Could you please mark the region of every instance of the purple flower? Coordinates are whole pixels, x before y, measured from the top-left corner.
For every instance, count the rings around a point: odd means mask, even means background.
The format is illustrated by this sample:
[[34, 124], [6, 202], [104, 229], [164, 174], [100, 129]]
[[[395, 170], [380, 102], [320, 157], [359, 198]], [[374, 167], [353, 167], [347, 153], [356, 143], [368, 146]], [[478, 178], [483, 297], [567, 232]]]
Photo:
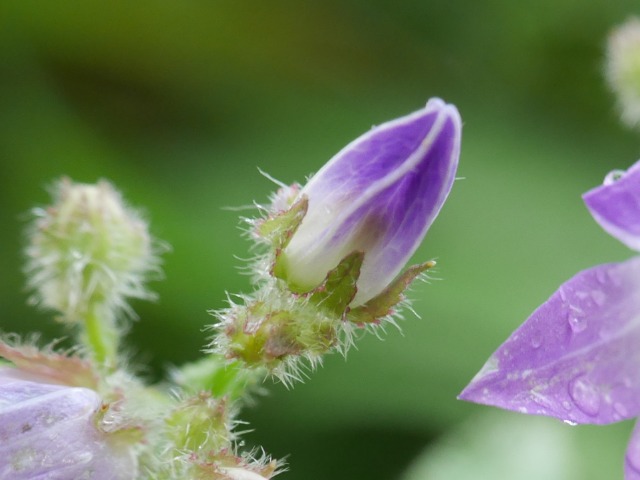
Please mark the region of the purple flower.
[[36, 377], [9, 367], [0, 367], [0, 480], [57, 480], [80, 479], [105, 480], [126, 480], [136, 478], [136, 463], [132, 456], [109, 442], [106, 434], [97, 428], [96, 413], [100, 410], [102, 403], [97, 393], [90, 389], [43, 383]]
[[352, 306], [364, 303], [382, 291], [400, 271], [421, 242], [427, 230], [438, 214], [453, 184], [458, 162], [461, 133], [461, 121], [456, 108], [438, 99], [431, 99], [423, 109], [376, 127], [352, 142], [330, 160], [308, 183], [299, 194], [308, 197], [308, 210], [301, 224], [279, 259], [280, 268], [290, 285], [299, 291], [307, 291], [319, 285], [330, 270], [336, 267], [341, 260], [354, 251], [365, 252], [364, 261], [357, 285], [358, 291]]
[[[640, 257], [636, 256], [624, 262], [604, 264], [582, 271], [565, 283], [520, 326], [493, 355], [460, 396], [461, 399], [531, 414], [557, 417], [568, 423], [606, 424], [640, 416]], [[640, 250], [640, 161], [625, 172], [613, 172], [607, 176], [603, 185], [586, 193], [583, 197], [588, 208], [598, 223], [610, 234], [634, 250]], [[640, 480], [640, 424], [637, 423], [627, 450], [625, 466], [625, 479]]]

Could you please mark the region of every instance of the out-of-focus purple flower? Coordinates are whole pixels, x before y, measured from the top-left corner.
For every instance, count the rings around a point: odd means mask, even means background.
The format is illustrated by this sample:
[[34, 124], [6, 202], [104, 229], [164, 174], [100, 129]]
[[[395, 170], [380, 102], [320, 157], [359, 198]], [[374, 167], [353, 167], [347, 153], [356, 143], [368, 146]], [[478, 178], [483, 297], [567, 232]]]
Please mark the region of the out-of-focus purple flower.
[[279, 259], [279, 270], [294, 289], [301, 291], [309, 290], [319, 285], [330, 270], [336, 267], [341, 260], [354, 251], [364, 252], [365, 256], [357, 286], [358, 290], [352, 306], [364, 303], [382, 291], [400, 271], [419, 245], [441, 208], [453, 184], [459, 157], [461, 134], [461, 122], [457, 109], [439, 99], [431, 99], [423, 109], [374, 128], [348, 145], [327, 163], [299, 193], [308, 198], [308, 212]]
[[[493, 355], [460, 396], [461, 399], [531, 414], [557, 417], [568, 423], [606, 424], [640, 416], [640, 257], [636, 256], [624, 262], [599, 265], [581, 272], [565, 283], [520, 326]], [[583, 197], [588, 208], [598, 223], [610, 234], [635, 250], [640, 250], [640, 161], [625, 172], [612, 172], [601, 186], [586, 193]], [[634, 430], [626, 455], [625, 476], [626, 480], [640, 480], [640, 423]]]
[[43, 383], [36, 377], [9, 367], [0, 367], [0, 480], [67, 480], [71, 479], [114, 480], [127, 480], [136, 478], [136, 460], [130, 453], [109, 441], [108, 435], [98, 429], [96, 415], [100, 410], [102, 402], [97, 393], [90, 389]]

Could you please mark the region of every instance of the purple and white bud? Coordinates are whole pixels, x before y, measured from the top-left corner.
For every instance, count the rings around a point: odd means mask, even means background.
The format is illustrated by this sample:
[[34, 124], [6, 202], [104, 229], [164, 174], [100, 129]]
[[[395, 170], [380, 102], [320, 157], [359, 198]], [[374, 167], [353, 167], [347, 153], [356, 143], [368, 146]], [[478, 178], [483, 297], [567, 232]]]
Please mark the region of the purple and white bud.
[[61, 480], [74, 479], [111, 480], [127, 480], [137, 478], [137, 466], [135, 457], [125, 448], [112, 441], [109, 435], [99, 430], [96, 415], [101, 410], [102, 402], [97, 393], [91, 389], [43, 383], [33, 375], [25, 374], [14, 368], [0, 366], [0, 479], [22, 480], [33, 479]]
[[357, 284], [357, 293], [350, 306], [361, 305], [383, 291], [399, 273], [419, 245], [445, 202], [454, 181], [459, 157], [461, 137], [461, 121], [457, 109], [435, 97], [422, 109], [374, 128], [348, 145], [336, 155], [315, 175], [298, 194], [308, 199], [308, 210], [299, 227], [278, 259], [276, 274], [287, 281], [293, 291], [308, 291], [318, 286], [330, 271], [353, 251], [364, 252], [364, 260]]

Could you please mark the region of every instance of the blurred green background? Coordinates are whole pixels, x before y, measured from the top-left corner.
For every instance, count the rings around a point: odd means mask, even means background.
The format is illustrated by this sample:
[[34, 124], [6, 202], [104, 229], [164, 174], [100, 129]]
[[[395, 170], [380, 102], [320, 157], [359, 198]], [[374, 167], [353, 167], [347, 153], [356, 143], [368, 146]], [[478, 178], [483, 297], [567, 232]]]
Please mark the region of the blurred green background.
[[[204, 341], [203, 327], [212, 321], [206, 310], [224, 307], [225, 292], [248, 292], [248, 279], [238, 272], [249, 246], [240, 236], [238, 213], [223, 209], [265, 201], [273, 185], [258, 172], [258, 167], [284, 182], [303, 181], [344, 145], [373, 125], [420, 108], [433, 95], [458, 105], [464, 122], [460, 179], [415, 260], [438, 259], [437, 279], [412, 289], [418, 318], [408, 312], [400, 332], [390, 329], [383, 341], [365, 336], [346, 360], [336, 355], [292, 391], [267, 381], [268, 394], [242, 414], [254, 431], [244, 437], [248, 445], [261, 445], [278, 459], [286, 456], [291, 470], [278, 479], [454, 479], [498, 478], [619, 479], [630, 423], [605, 427], [569, 427], [551, 419], [526, 417], [460, 402], [454, 399], [499, 344], [563, 281], [582, 268], [628, 257], [630, 253], [593, 223], [579, 195], [599, 183], [610, 169], [628, 167], [639, 156], [640, 136], [621, 127], [602, 74], [607, 33], [639, 8], [634, 0], [577, 0], [352, 0], [315, 2], [170, 0], [47, 2], [15, 0], [0, 5], [0, 288], [3, 331], [44, 330], [46, 339], [65, 333], [50, 321], [51, 315], [27, 308], [21, 264], [22, 233], [29, 208], [48, 201], [47, 185], [64, 174], [84, 183], [110, 178], [133, 205], [144, 207], [155, 235], [173, 245], [165, 260], [166, 280], [152, 285], [162, 298], [157, 304], [134, 304], [142, 319], [133, 326], [129, 342], [132, 358], [150, 379], [158, 379], [165, 367], [197, 358]], [[531, 453], [530, 445], [562, 445], [532, 464], [549, 469], [536, 476], [525, 458], [506, 474], [505, 459]]]

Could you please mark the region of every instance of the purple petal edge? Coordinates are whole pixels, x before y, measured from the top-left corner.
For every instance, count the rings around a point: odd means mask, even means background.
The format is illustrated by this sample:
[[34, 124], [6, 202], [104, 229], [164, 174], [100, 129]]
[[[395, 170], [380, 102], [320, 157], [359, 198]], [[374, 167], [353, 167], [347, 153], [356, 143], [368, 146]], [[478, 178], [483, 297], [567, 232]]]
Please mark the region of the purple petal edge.
[[583, 196], [586, 205], [596, 221], [600, 224], [605, 231], [632, 249], [640, 252], [640, 162], [637, 162], [625, 172], [613, 172], [607, 176], [603, 185], [586, 192]]
[[637, 422], [632, 432], [630, 440], [626, 451], [624, 467], [625, 477], [624, 475], [625, 480], [640, 480], [640, 422]]
[[482, 369], [460, 395], [461, 399], [529, 414], [550, 416], [574, 423], [607, 424], [640, 415], [640, 256], [627, 261], [597, 266], [579, 273], [564, 284], [521, 325], [491, 357]]

